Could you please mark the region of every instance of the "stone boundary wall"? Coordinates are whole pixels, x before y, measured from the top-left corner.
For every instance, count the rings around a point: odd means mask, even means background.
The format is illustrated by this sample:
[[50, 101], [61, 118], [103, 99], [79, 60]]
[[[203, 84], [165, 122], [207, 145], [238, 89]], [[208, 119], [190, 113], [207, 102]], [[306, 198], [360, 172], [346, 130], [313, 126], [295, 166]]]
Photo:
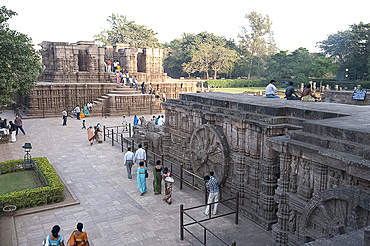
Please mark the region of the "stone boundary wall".
[[325, 91], [322, 95], [322, 100], [323, 102], [336, 103], [344, 104], [357, 105], [370, 105], [370, 95], [366, 95], [365, 100], [357, 100], [352, 100], [353, 91]]

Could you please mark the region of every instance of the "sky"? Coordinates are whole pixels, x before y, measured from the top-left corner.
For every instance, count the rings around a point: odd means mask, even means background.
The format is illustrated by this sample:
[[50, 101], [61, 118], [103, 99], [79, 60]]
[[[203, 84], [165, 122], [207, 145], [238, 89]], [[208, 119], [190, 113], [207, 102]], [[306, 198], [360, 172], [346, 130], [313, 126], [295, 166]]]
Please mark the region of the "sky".
[[331, 34], [348, 29], [350, 24], [357, 24], [361, 22], [370, 23], [370, 0], [354, 0], [350, 1], [338, 0], [313, 0], [309, 1], [275, 0], [257, 0], [253, 1], [241, 0], [189, 0], [185, 1], [163, 0], [118, 1], [74, 0], [53, 1], [47, 0], [1, 0], [0, 5], [17, 12], [19, 16], [14, 16], [9, 22], [10, 28], [26, 34], [32, 38], [34, 44], [38, 44], [43, 41], [62, 42], [93, 41], [93, 36], [100, 33], [104, 29], [110, 28], [106, 19], [113, 13], [127, 16], [128, 20], [154, 30], [158, 39], [162, 43], [181, 38], [183, 33], [190, 33], [197, 34], [203, 31], [238, 41], [237, 35], [241, 32], [241, 26], [248, 28], [249, 24], [245, 16], [254, 11], [265, 16], [269, 15], [275, 36], [275, 41], [279, 49], [293, 51], [300, 47], [306, 48], [311, 52], [318, 52], [317, 42], [324, 40]]

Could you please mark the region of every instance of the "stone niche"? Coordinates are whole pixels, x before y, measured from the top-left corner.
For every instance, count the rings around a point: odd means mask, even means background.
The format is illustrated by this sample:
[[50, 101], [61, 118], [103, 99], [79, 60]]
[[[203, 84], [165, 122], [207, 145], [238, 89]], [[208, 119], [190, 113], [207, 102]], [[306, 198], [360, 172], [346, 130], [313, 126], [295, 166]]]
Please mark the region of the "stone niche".
[[[165, 108], [165, 126], [162, 140], [157, 133], [155, 142], [163, 142], [162, 152], [166, 159], [183, 164], [185, 168], [202, 177], [213, 170], [222, 184], [222, 189], [234, 194], [240, 192], [240, 207], [243, 214], [265, 228], [272, 229], [277, 245], [299, 245], [321, 238], [329, 238], [362, 228], [370, 225], [370, 130], [366, 125], [370, 119], [365, 119], [367, 110], [363, 107], [325, 103], [297, 102], [259, 97], [221, 93], [203, 93], [201, 94], [182, 94], [178, 100], [170, 99], [161, 105]], [[150, 131], [146, 129], [141, 132], [141, 141], [151, 141]], [[157, 150], [149, 144], [149, 149]]]

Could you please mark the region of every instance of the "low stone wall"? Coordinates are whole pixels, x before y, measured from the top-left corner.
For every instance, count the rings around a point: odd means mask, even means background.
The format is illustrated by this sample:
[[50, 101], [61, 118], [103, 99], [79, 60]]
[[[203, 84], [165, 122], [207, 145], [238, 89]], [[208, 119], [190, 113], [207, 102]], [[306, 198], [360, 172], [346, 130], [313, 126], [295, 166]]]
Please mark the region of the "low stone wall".
[[365, 98], [365, 100], [352, 100], [353, 91], [325, 91], [322, 95], [322, 100], [323, 102], [336, 103], [344, 104], [357, 105], [370, 105], [370, 99], [368, 94]]

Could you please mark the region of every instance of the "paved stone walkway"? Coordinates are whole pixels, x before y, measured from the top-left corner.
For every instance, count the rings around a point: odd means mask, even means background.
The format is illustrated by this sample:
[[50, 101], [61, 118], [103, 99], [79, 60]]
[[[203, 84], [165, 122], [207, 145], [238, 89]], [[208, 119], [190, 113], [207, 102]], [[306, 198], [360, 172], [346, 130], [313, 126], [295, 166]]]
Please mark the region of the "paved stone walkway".
[[[202, 194], [187, 187], [180, 191], [177, 182], [173, 190], [173, 204], [169, 206], [163, 200], [163, 195], [153, 196], [152, 181], [153, 175], [149, 176], [147, 183], [148, 191], [144, 196], [140, 196], [136, 181], [136, 164], [134, 168], [134, 178], [129, 181], [123, 163], [123, 154], [118, 147], [114, 147], [108, 142], [91, 146], [88, 141], [86, 130], [81, 129], [82, 120], [68, 118], [67, 126], [62, 127], [62, 118], [32, 119], [23, 119], [26, 136], [21, 133], [17, 137], [17, 143], [0, 144], [0, 161], [23, 158], [24, 154], [22, 147], [26, 142], [32, 143], [31, 157], [47, 157], [50, 162], [79, 204], [40, 211], [43, 207], [19, 210], [14, 218], [14, 233], [11, 229], [11, 220], [2, 220], [1, 227], [3, 232], [0, 239], [7, 238], [8, 242], [1, 241], [0, 245], [11, 245], [11, 234], [13, 234], [13, 245], [28, 246], [40, 245], [44, 237], [49, 234], [52, 227], [57, 224], [61, 226], [61, 235], [67, 240], [78, 222], [82, 222], [87, 233], [91, 245], [97, 246], [114, 245], [150, 245], [154, 246], [171, 245], [201, 245], [185, 231], [185, 240], [180, 242], [179, 229], [179, 205], [184, 203], [184, 207], [201, 205], [204, 199]], [[273, 245], [271, 232], [266, 231], [254, 223], [241, 216], [238, 227], [234, 225], [234, 216], [227, 216], [204, 224], [229, 243], [234, 240], [240, 245]], [[86, 126], [95, 125], [99, 122], [103, 125], [119, 125], [122, 117], [93, 117], [86, 119]], [[0, 114], [3, 119], [14, 120], [14, 115], [10, 110]], [[198, 226], [192, 226], [191, 230], [202, 239], [202, 229]], [[192, 212], [196, 218], [204, 218], [203, 209]], [[213, 239], [209, 234], [210, 245], [223, 245]], [[227, 210], [220, 206], [220, 213]], [[132, 115], [127, 121], [132, 123]], [[144, 118], [150, 119], [151, 115]]]

